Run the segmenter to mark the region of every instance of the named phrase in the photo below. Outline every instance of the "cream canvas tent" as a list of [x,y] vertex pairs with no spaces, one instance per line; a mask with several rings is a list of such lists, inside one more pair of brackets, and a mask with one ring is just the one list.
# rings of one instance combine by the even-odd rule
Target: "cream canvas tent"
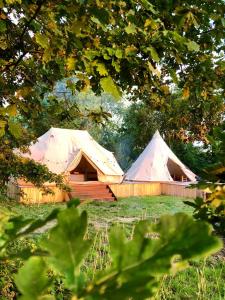
[[74,181],[97,180],[103,182],[107,182],[120,183],[123,178],[123,172],[116,160],[112,152],[105,149],[94,140],[86,130],[77,130],[52,128],[39,138],[38,138],[37,142],[30,146],[29,151],[31,153],[21,154],[22,156],[28,157],[42,164],[45,164],[53,173],[60,174],[70,175]]
[[151,141],[137,159],[132,165],[125,175],[125,180],[128,181],[172,181],[176,180],[179,181],[183,179],[190,181],[196,181],[196,175],[181,162],[177,157],[171,150],[165,142],[157,130]]

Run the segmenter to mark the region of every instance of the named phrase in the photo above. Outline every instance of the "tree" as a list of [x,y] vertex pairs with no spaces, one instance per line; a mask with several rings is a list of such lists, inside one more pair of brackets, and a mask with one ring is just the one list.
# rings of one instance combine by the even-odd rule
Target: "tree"
[[[23,162],[13,154],[13,148],[20,148],[30,142],[34,137],[30,136],[29,128],[22,128],[23,123],[17,115],[25,115],[31,119],[36,118],[41,110],[45,93],[52,91],[55,81],[75,75],[80,80],[73,84],[76,90],[86,90],[90,87],[96,93],[103,91],[113,94],[115,98],[120,98],[121,91],[125,90],[134,98],[141,98],[152,107],[162,108],[168,105],[167,100],[171,92],[171,84],[177,85],[182,91],[183,99],[189,99],[195,111],[199,109],[203,111],[207,110],[210,102],[220,101],[224,91],[224,80],[222,76],[224,68],[224,59],[220,55],[224,49],[224,16],[225,6],[223,0],[213,2],[209,0],[182,1],[134,0],[125,1],[113,0],[108,1],[98,0],[56,1],[40,0],[33,1],[19,0],[5,0],[0,2],[0,30],[1,34],[0,53],[1,57],[0,64],[0,118],[1,157],[0,165],[4,166],[1,170],[1,184],[5,184],[11,175],[17,177],[22,175],[35,182],[35,176],[31,176],[30,170],[21,172]],[[196,133],[203,135],[201,126],[196,128]]]
[[87,130],[98,140],[102,127],[106,125],[112,115],[110,111],[115,110],[116,105],[122,105],[121,102],[116,102],[111,95],[103,93],[102,95],[96,96],[92,91],[76,93],[72,93],[70,89],[66,88],[61,81],[56,87],[53,92],[45,96],[41,105],[41,109],[38,114],[38,115],[31,119],[27,116],[23,116],[24,124],[32,130],[35,136],[40,136],[46,132],[51,127],[56,127],[74,129]]

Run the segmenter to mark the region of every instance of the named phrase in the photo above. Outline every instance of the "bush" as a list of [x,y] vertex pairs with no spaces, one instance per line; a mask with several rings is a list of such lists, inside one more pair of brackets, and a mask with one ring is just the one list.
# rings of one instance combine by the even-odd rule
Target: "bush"
[[205,221],[211,224],[216,232],[216,233],[225,237],[225,185],[221,185],[211,184],[212,185],[207,185],[208,197],[205,199],[197,197],[194,202],[186,201],[183,202],[185,203],[195,208],[194,209],[193,215],[195,219]]

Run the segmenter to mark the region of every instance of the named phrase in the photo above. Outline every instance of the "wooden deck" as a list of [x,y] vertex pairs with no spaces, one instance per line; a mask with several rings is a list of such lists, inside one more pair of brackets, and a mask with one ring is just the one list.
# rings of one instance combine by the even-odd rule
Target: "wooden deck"
[[79,198],[83,200],[89,199],[107,201],[114,201],[118,198],[123,198],[135,196],[146,196],[169,195],[176,197],[185,197],[194,199],[199,196],[204,198],[204,192],[197,189],[190,189],[187,187],[191,184],[187,182],[140,182],[136,183],[132,182],[126,182],[119,184],[109,184],[96,181],[77,182],[71,181],[68,183],[72,190],[68,193],[59,189],[59,188],[52,184],[48,186],[52,190],[53,194],[44,194],[42,190],[32,185],[20,185],[10,184],[8,190],[8,195],[21,203],[30,204],[34,204],[60,202],[68,201],[72,198]]
[[109,185],[111,189],[117,197],[121,197],[142,196],[146,196],[167,195],[176,196],[180,197],[195,198],[198,196],[203,197],[204,193],[196,188],[187,188],[190,186],[190,182],[178,182],[174,181],[172,182],[134,182],[124,182],[120,184],[111,184]]

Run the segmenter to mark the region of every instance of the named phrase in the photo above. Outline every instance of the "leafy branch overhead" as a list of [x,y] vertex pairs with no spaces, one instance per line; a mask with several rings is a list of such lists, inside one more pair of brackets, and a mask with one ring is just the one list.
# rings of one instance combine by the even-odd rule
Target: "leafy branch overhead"
[[[9,161],[15,161],[11,150],[26,145],[36,137],[32,135],[32,120],[37,118],[44,108],[42,101],[47,92],[51,91],[56,81],[73,76],[79,79],[76,85],[77,91],[90,89],[99,94],[103,91],[113,94],[118,99],[124,90],[134,99],[141,99],[155,109],[167,108],[171,105],[168,100],[172,91],[171,86],[176,85],[183,93],[183,99],[191,108],[193,114],[201,116],[201,122],[196,123],[194,130],[202,138],[207,132],[208,128],[203,126],[206,110],[211,112],[216,107],[218,111],[223,112],[222,98],[224,91],[224,58],[222,54],[224,49],[224,17],[225,5],[223,0],[213,1],[206,0],[184,1],[159,1],[137,0],[121,1],[117,0],[79,1],[20,1],[0,1],[0,115],[1,163],[1,172],[5,182],[18,168],[10,168]],[[30,120],[29,131],[24,121],[23,116]],[[30,180],[30,175],[28,171],[26,175]]]
[[[39,244],[40,249],[26,261],[15,277],[15,281],[19,290],[22,294],[21,299],[54,299],[54,296],[49,294],[49,288],[52,283],[48,275],[50,268],[62,276],[65,286],[76,299],[131,299],[145,299],[155,295],[159,286],[161,277],[166,274],[172,274],[187,267],[189,260],[204,257],[220,249],[221,241],[215,236],[211,234],[211,228],[205,223],[193,220],[190,216],[180,213],[173,216],[162,216],[158,223],[152,224],[148,221],[142,221],[137,224],[131,239],[127,239],[123,228],[119,226],[112,226],[109,237],[109,245],[111,260],[111,265],[105,270],[98,273],[92,281],[86,278],[81,270],[84,261],[93,242],[87,238],[87,212],[80,213],[72,202],[72,206],[53,214],[44,221],[51,220],[53,216],[57,218],[57,223],[42,240]],[[26,221],[21,222],[19,217],[10,220],[14,227],[23,232],[27,225]],[[1,239],[6,236],[8,224],[6,220],[1,220]],[[38,225],[43,226],[43,221],[38,221],[32,229],[37,229]],[[8,253],[4,252],[3,259]],[[8,235],[9,241],[12,237]]]

